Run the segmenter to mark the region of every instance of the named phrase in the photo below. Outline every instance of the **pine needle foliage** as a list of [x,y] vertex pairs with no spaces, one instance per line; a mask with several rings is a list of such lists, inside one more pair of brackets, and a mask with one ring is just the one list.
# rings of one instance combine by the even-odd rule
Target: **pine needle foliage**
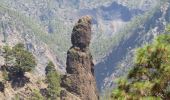
[[113,90],[111,98],[114,100],[168,100],[166,99],[170,98],[170,93],[169,89],[170,85],[170,35],[168,34],[164,34],[162,35],[161,35],[155,40],[153,44],[145,46],[146,47],[140,48],[138,49],[136,55],[135,63],[132,69],[128,74],[127,78],[121,79],[119,80],[117,88]]
[[57,100],[60,94],[61,87],[60,86],[60,79],[61,81],[60,76],[55,69],[55,68],[54,64],[50,61],[47,66],[45,70],[46,70],[46,76],[48,85],[47,89],[48,93],[48,98],[47,96],[48,100]]
[[4,46],[3,49],[3,55],[5,63],[4,68],[4,70],[8,70],[9,72],[16,73],[22,73],[23,76],[25,72],[27,72],[32,71],[33,67],[34,69],[36,65],[37,65],[36,60],[33,54],[25,49],[24,44],[20,43],[19,43],[14,46],[12,48],[8,46]]

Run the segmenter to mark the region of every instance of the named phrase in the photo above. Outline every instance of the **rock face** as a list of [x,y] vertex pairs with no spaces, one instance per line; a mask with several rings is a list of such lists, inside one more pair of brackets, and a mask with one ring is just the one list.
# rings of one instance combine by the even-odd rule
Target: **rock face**
[[[90,52],[89,50],[89,46],[91,38],[91,17],[89,16],[85,16],[80,19],[79,19],[78,23],[74,26],[71,38],[71,41],[73,46],[68,50],[67,55],[67,63],[66,61],[67,68],[66,66],[67,75],[66,75],[63,77],[61,85],[65,88],[67,92],[63,92],[62,90],[61,99],[61,100],[65,100],[70,97],[68,97],[67,93],[68,92],[76,96],[81,100],[97,100],[99,99],[96,86],[96,82],[94,76],[94,65],[92,61],[92,57]],[[78,100],[76,99],[69,99],[72,100]],[[72,97],[69,98],[73,98],[73,95]],[[62,94],[64,93],[64,95]]]

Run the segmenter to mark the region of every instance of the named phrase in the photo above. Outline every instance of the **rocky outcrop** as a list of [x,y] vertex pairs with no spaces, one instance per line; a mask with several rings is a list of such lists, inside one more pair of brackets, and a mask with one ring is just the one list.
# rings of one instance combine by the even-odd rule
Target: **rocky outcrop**
[[[63,90],[61,93],[61,100],[69,100],[66,98],[69,98],[68,92],[76,96],[82,100],[97,100],[99,99],[96,86],[96,82],[94,76],[94,65],[92,61],[92,56],[89,49],[89,46],[91,38],[91,17],[89,16],[85,16],[80,19],[79,19],[78,23],[74,26],[71,38],[71,41],[73,46],[68,50],[67,55],[67,64],[66,62],[67,68],[66,66],[67,75],[64,76],[62,80],[61,86],[65,88],[67,90]],[[77,100],[76,98],[74,99],[69,99],[72,100]],[[73,98],[73,97],[74,96],[70,97]]]

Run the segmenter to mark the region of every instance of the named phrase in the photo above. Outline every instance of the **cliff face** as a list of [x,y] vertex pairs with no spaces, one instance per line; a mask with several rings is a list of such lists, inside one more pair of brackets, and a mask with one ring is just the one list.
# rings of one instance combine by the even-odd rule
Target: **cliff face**
[[[92,61],[92,57],[89,48],[89,46],[91,38],[91,17],[87,16],[86,16],[79,19],[78,23],[74,26],[71,38],[71,41],[73,46],[68,50],[67,55],[67,63],[66,61],[67,68],[66,66],[67,75],[64,76],[62,80],[62,84],[61,84],[66,90],[67,91],[71,93],[77,97],[82,100],[99,100],[97,92],[96,83],[94,76],[94,65]],[[64,100],[68,100],[69,97],[70,99],[69,95],[65,94],[65,95],[63,94],[67,92],[62,91],[61,95],[61,99]]]

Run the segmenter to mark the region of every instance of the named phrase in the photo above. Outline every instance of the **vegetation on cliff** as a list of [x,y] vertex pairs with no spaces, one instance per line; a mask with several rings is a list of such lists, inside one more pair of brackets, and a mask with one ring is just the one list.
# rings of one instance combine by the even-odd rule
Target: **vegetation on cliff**
[[[4,64],[5,65],[1,66],[1,70],[3,78],[1,82],[0,80],[0,90],[1,92],[5,92],[4,90],[8,89],[10,87],[6,87],[7,82],[8,83],[11,83],[11,87],[14,89],[20,89],[25,88],[25,83],[29,84],[31,80],[30,81],[30,77],[31,73],[26,73],[30,76],[28,78],[25,74],[25,72],[28,72],[33,71],[36,65],[36,60],[33,54],[26,50],[24,46],[24,44],[19,43],[12,47],[10,46],[5,46],[1,49],[4,60]],[[38,79],[33,81],[37,81],[36,85],[39,84],[40,84],[40,82],[43,82],[42,84],[45,84],[44,88],[38,88],[31,89],[30,93],[31,94],[26,97],[32,100],[47,100],[45,99],[51,100],[55,100],[59,98],[61,88],[60,87],[60,76],[56,70],[54,64],[50,61],[47,65],[45,69],[46,79],[46,84],[43,81],[44,80],[39,80],[39,82],[38,84]],[[23,99],[22,95],[17,93],[17,98],[21,99],[22,97]],[[30,89],[30,87],[27,88]]]
[[46,70],[46,76],[48,85],[47,90],[47,98],[50,100],[55,100],[59,97],[61,88],[60,85],[60,79],[61,81],[60,76],[57,72],[54,67],[55,67],[53,63],[50,61],[47,66],[45,70]]
[[30,71],[36,66],[36,62],[35,58],[32,53],[31,53],[26,50],[25,49],[24,44],[18,43],[20,44],[18,44],[11,48],[8,46],[4,46],[4,50],[5,66],[4,64],[5,69],[6,69],[11,72],[13,73],[20,74],[18,75],[23,76],[25,72],[29,72]]
[[135,64],[133,68],[129,73],[127,77],[128,78],[119,79],[117,88],[115,89],[114,90],[112,94],[112,99],[116,99],[133,100],[138,100],[140,99],[145,100],[152,99],[157,100],[166,99],[170,98],[170,83],[169,85],[170,79],[170,35],[166,34],[159,36],[153,44],[145,46],[146,47],[140,48],[137,51],[135,62]]

